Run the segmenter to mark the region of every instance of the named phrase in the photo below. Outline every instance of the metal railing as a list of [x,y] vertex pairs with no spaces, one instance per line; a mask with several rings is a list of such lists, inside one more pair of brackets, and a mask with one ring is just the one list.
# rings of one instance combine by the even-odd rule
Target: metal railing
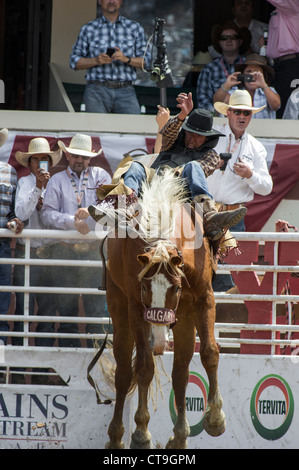
[[[264,243],[269,241],[274,242],[274,260],[273,265],[263,265],[219,264],[217,273],[222,274],[234,271],[253,271],[261,275],[273,271],[273,281],[272,294],[267,295],[259,294],[229,294],[222,292],[215,292],[216,303],[228,303],[233,304],[254,301],[272,303],[272,324],[224,323],[215,323],[216,340],[220,346],[225,347],[239,348],[241,344],[271,345],[271,354],[275,355],[275,347],[281,347],[290,346],[294,349],[299,345],[299,341],[285,338],[276,339],[277,332],[290,334],[299,332],[299,325],[281,325],[276,323],[276,304],[299,303],[299,295],[280,295],[277,291],[277,275],[281,272],[287,272],[291,273],[298,272],[298,266],[278,265],[278,253],[279,243],[287,242],[299,243],[299,233],[258,233],[234,233],[237,241],[250,241]],[[34,322],[75,323],[81,324],[96,323],[109,324],[109,318],[105,317],[96,318],[92,317],[66,317],[62,316],[46,317],[29,314],[29,293],[36,293],[105,295],[105,292],[97,289],[87,288],[39,287],[30,285],[30,266],[38,265],[53,266],[69,266],[75,268],[84,266],[96,269],[102,266],[101,261],[84,261],[52,259],[30,259],[30,240],[36,238],[52,239],[54,243],[60,240],[97,240],[106,232],[98,233],[94,232],[84,236],[75,231],[43,230],[45,231],[25,230],[17,238],[25,238],[25,258],[12,258],[9,262],[13,265],[25,265],[25,279],[24,286],[0,286],[0,292],[24,292],[24,315],[0,315],[0,321],[24,322],[24,332],[7,332],[8,337],[24,337],[24,347],[28,347],[28,339],[38,337],[59,338],[104,339],[104,334],[38,333],[30,331],[30,324]],[[218,333],[239,333],[243,331],[271,331],[271,338],[265,339],[256,339],[220,337]],[[16,237],[9,230],[0,229],[0,238]],[[0,264],[7,264],[7,259],[0,259]]]
[[[97,240],[101,239],[106,232],[91,232],[86,235],[82,235],[75,231],[45,230],[41,231],[37,230],[30,230],[26,229],[18,236],[6,229],[0,229],[0,238],[20,238],[25,240],[25,247],[24,258],[16,258],[12,257],[9,262],[12,266],[17,265],[24,265],[24,286],[0,286],[0,292],[24,293],[24,315],[0,315],[0,321],[6,321],[21,322],[25,325],[23,332],[13,331],[5,332],[1,332],[1,336],[14,337],[20,337],[24,339],[23,347],[27,347],[31,338],[83,339],[96,340],[105,338],[105,334],[87,333],[38,333],[30,331],[30,323],[48,322],[49,323],[67,323],[88,324],[109,324],[110,320],[106,317],[56,316],[51,317],[47,316],[39,316],[30,314],[29,309],[29,295],[33,293],[64,294],[89,295],[105,295],[105,291],[93,288],[30,286],[30,266],[35,266],[39,265],[48,266],[53,266],[86,267],[96,269],[102,267],[102,261],[84,260],[54,259],[31,259],[30,255],[31,239],[50,239],[53,244],[65,240],[77,240],[75,241]],[[8,264],[7,258],[0,258],[0,264]],[[100,283],[100,273],[99,276],[99,285]]]

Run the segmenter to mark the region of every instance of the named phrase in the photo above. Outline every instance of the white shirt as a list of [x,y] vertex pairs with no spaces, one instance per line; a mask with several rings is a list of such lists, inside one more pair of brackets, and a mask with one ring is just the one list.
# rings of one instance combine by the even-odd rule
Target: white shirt
[[[67,170],[57,173],[50,178],[45,192],[42,213],[42,218],[44,222],[54,229],[69,230],[76,230],[74,223],[75,219],[75,214],[79,207],[75,192],[71,182],[71,177],[75,183],[78,193],[82,198],[81,203],[81,207],[87,207],[91,205],[96,205],[97,199],[96,190],[100,184],[108,184],[112,181],[110,175],[103,169],[99,167],[90,167],[86,170],[82,171],[80,178],[68,166]],[[92,231],[96,225],[90,215],[86,221]],[[84,182],[87,170],[88,172],[87,182]]]
[[298,88],[294,91],[293,91],[288,100],[284,111],[283,118],[284,119],[291,119],[298,120],[299,118],[299,90]]
[[[207,179],[209,190],[215,201],[225,204],[232,204],[245,203],[250,201],[254,198],[254,194],[267,195],[271,193],[273,185],[272,179],[269,173],[266,161],[267,152],[264,146],[255,138],[246,132],[244,133],[239,142],[235,140],[235,136],[232,132],[228,123],[223,126],[213,126],[226,136],[220,137],[217,145],[215,149],[218,154],[223,153],[232,153],[232,158],[229,160],[225,171],[217,170],[210,176]],[[239,158],[253,170],[252,177],[248,179],[240,177],[233,172],[233,165]]]
[[[41,218],[41,211],[38,211],[36,207],[40,197],[43,197],[44,190],[40,189],[36,187],[36,176],[31,172],[29,175],[21,178],[18,182],[16,193],[15,206],[15,211],[16,217],[23,221],[28,221],[25,228],[41,230],[47,228],[44,224]],[[46,239],[31,239],[31,247],[38,247],[46,243]],[[17,243],[24,245],[25,243],[25,239],[18,239]]]

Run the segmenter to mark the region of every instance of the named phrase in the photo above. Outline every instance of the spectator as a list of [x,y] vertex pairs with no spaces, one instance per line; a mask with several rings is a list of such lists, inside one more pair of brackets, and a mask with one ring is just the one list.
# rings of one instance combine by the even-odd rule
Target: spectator
[[211,62],[212,58],[209,52],[198,52],[194,57],[192,61],[192,66],[191,70],[187,73],[184,81],[182,85],[182,87],[191,88],[196,88],[199,75],[204,66]]
[[[190,197],[195,203],[203,203],[204,221],[204,228],[206,236],[213,240],[219,239],[223,233],[223,229],[235,224],[245,216],[246,208],[241,208],[223,213],[218,213],[207,188],[206,177],[213,172],[219,163],[219,157],[214,150],[219,138],[222,134],[212,128],[213,122],[212,114],[208,111],[203,109],[196,109],[192,111],[193,107],[192,94],[179,93],[177,99],[180,110],[178,115],[168,120],[162,130],[162,144],[161,151],[152,165],[151,169],[158,170],[165,165],[175,169],[182,178],[186,180]],[[125,171],[123,175],[124,187],[130,189],[133,194],[138,195],[142,184],[147,175],[147,170],[138,162],[132,162],[130,168]],[[89,211],[98,222],[106,213],[101,204],[95,208],[90,207]],[[189,119],[184,122],[191,111]],[[109,185],[108,190],[112,190]]]
[[281,97],[281,106],[277,114],[277,118],[282,118],[286,104],[294,86],[293,82],[298,79],[299,63],[299,7],[298,0],[267,0],[276,8],[271,16],[269,24],[269,38],[267,48],[267,56],[274,60],[274,65],[275,77],[273,85]]
[[[235,68],[236,72],[228,76],[226,80],[214,95],[214,101],[222,101],[226,103],[229,103],[230,94],[237,89],[237,87],[247,90],[250,94],[255,107],[265,107],[262,111],[253,115],[253,118],[257,118],[276,119],[276,110],[279,109],[280,103],[280,98],[274,88],[270,88],[270,84],[274,77],[274,70],[268,63],[266,57],[264,57],[254,53],[247,56],[244,64],[237,64]],[[239,81],[240,72],[242,74],[249,74],[254,81]]]
[[204,108],[214,112],[213,99],[215,93],[225,81],[227,77],[235,71],[235,65],[241,63],[245,63],[245,57],[241,55],[248,50],[251,38],[251,34],[247,28],[239,28],[232,20],[223,25],[214,27],[213,40],[213,45],[216,50],[221,53],[220,57],[216,58],[210,63],[203,68],[199,76],[197,84],[197,104],[199,108]]
[[[23,221],[28,229],[41,230],[48,228],[43,223],[41,219],[41,212],[43,201],[44,193],[50,178],[50,169],[59,163],[62,155],[61,150],[51,151],[47,139],[38,137],[31,140],[28,148],[28,152],[17,151],[15,156],[17,161],[23,166],[30,169],[30,175],[21,178],[18,182],[15,205],[15,212],[18,218]],[[35,299],[38,307],[37,315],[46,316],[56,316],[56,310],[55,296],[52,294],[41,293],[30,294],[29,301],[29,314],[33,314]],[[51,278],[50,267],[36,265],[30,267],[30,284],[36,286],[51,286]],[[30,259],[37,259],[45,257],[44,253],[47,248],[47,239],[31,239]],[[24,266],[17,264],[14,268],[13,284],[16,286],[24,286]],[[16,305],[15,314],[20,315],[24,314],[24,294],[16,292]],[[24,258],[25,254],[25,239],[17,238],[15,253],[16,258]],[[46,332],[54,333],[54,323],[44,322],[40,322],[37,326],[36,331],[41,333]],[[38,346],[53,346],[55,338],[36,338],[35,343]],[[23,338],[16,337],[11,340],[13,345],[23,345]],[[20,322],[15,322],[14,327],[14,331],[23,331],[23,324]],[[48,171],[46,168],[42,169],[41,165],[48,165]]]
[[[10,165],[8,163],[0,162],[0,228],[10,228],[17,234],[21,234],[24,224],[15,216],[14,209],[15,194],[17,185],[17,174],[15,169]],[[0,264],[0,285],[5,286],[11,286],[11,264]],[[0,238],[0,258],[11,259],[11,238],[4,238]],[[0,292],[0,315],[6,315],[9,309],[11,297],[11,292]],[[9,326],[7,321],[0,321],[0,343],[7,344],[7,336],[1,336],[1,332],[9,332]],[[0,147],[3,146],[7,139],[8,135],[7,129],[2,129],[0,132]]]
[[298,120],[299,118],[299,88],[297,88],[297,89],[293,91],[288,100],[285,109],[283,116],[283,119],[291,119]]
[[[225,171],[218,169],[208,179],[208,184],[209,190],[215,200],[218,204],[220,210],[230,210],[243,207],[253,199],[255,193],[263,195],[269,194],[272,190],[273,183],[267,167],[266,158],[266,150],[262,144],[247,132],[247,128],[254,113],[260,112],[264,107],[258,108],[252,106],[252,100],[250,94],[245,90],[236,90],[231,96],[228,104],[220,102],[214,104],[216,110],[228,118],[228,122],[217,129],[226,136],[221,139],[215,149],[219,154],[224,153],[231,153],[231,158],[228,162]],[[231,275],[217,275],[213,285],[214,291],[226,291],[234,286]],[[245,231],[245,222],[242,220],[237,224],[229,229],[234,232]]]
[[[100,167],[89,166],[91,159],[99,155],[102,151],[96,152],[92,151],[92,140],[90,136],[77,134],[72,138],[69,147],[59,140],[58,144],[65,154],[69,164],[67,169],[52,176],[49,181],[45,192],[42,213],[43,222],[51,228],[61,230],[76,230],[84,236],[96,227],[91,217],[86,220],[79,220],[76,215],[79,209],[97,203],[96,187],[104,183],[109,183],[111,179],[108,173]],[[53,272],[53,285],[61,287],[78,287],[98,288],[100,283],[100,272],[88,267],[80,267],[76,268],[63,266]],[[66,240],[52,245],[52,258],[71,260],[99,260],[99,242],[91,240]],[[86,317],[99,317],[104,316],[105,308],[105,297],[96,295],[82,295]],[[73,294],[58,294],[57,299],[57,306],[61,316],[78,316],[78,307],[79,295]],[[74,323],[63,323],[60,327],[60,333],[78,333],[78,325]],[[65,338],[59,341],[59,345],[67,347],[80,347],[79,339]],[[92,324],[85,327],[88,333],[100,333],[104,331],[100,325]],[[88,340],[88,345],[92,348],[92,341]]]
[[251,33],[251,41],[250,48],[252,52],[259,54],[261,46],[261,38],[263,37],[263,33],[268,30],[268,24],[264,23],[253,18],[254,9],[254,5],[253,0],[233,0],[232,10],[234,15],[234,21],[238,27],[247,27]]
[[73,47],[70,59],[70,66],[75,70],[87,69],[86,78],[87,84],[84,96],[86,112],[140,114],[140,108],[134,88],[133,83],[136,79],[136,68],[143,69],[147,67],[150,60],[150,54],[147,50],[147,41],[143,27],[138,23],[121,16],[119,12],[122,4],[122,0],[98,0],[102,10],[102,15],[97,19],[86,24],[82,27],[76,42]]
[[[231,158],[228,162],[225,170],[216,170],[208,179],[209,190],[216,201],[221,204],[223,210],[230,209],[242,206],[253,199],[254,194],[267,195],[271,193],[273,183],[267,167],[266,158],[266,150],[263,145],[246,130],[251,120],[253,114],[261,111],[263,107],[257,108],[252,105],[252,100],[250,94],[245,90],[237,90],[230,96],[229,103],[217,102],[214,105],[216,110],[228,118],[228,122],[218,129],[225,137],[221,139],[215,149],[219,154],[224,153],[231,153]],[[232,227],[231,230],[240,231],[245,231],[245,225],[243,219],[237,227]]]

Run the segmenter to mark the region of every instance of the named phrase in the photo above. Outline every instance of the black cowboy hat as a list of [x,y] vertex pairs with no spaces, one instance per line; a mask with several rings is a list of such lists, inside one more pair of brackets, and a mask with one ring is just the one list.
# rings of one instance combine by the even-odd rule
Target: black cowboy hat
[[186,131],[192,132],[201,135],[209,137],[212,136],[223,136],[223,134],[212,128],[213,124],[213,116],[211,112],[205,109],[195,109],[190,113],[188,120],[187,119],[181,127]]
[[222,54],[222,50],[219,43],[219,39],[223,31],[227,29],[234,29],[242,41],[239,51],[241,55],[247,52],[250,46],[251,42],[251,33],[249,29],[245,27],[239,28],[233,20],[231,20],[221,25],[216,25],[213,27],[212,38],[212,44],[215,50],[221,54]]
[[247,56],[245,62],[242,64],[237,64],[235,67],[235,71],[243,73],[247,65],[256,65],[260,66],[263,70],[265,81],[269,84],[274,80],[275,74],[274,70],[269,64],[267,58],[256,53],[252,53]]

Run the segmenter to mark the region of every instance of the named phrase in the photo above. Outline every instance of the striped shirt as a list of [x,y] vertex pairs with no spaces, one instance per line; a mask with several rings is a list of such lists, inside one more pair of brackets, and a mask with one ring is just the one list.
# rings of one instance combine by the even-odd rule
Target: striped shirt
[[203,68],[199,75],[197,85],[197,102],[198,108],[202,108],[215,112],[213,104],[213,97],[215,93],[223,84],[226,80],[229,75],[235,72],[235,65],[240,63],[244,63],[245,57],[239,55],[233,64],[229,64],[223,56],[222,56],[215,59],[211,62],[203,67]]
[[[162,143],[161,152],[170,150],[174,144],[177,138],[182,126],[183,122],[178,119],[178,116],[174,116],[173,118],[170,118],[160,132],[162,135]],[[198,162],[201,166],[204,172],[206,177],[207,177],[213,173],[217,167],[220,161],[220,157],[219,156],[214,149],[210,149],[204,154]]]
[[[144,68],[150,68],[151,54],[148,48],[146,53],[147,45],[145,32],[142,26],[137,22],[126,18],[120,15],[115,23],[112,23],[102,16],[84,25],[81,29],[76,42],[73,47],[70,59],[70,67],[75,70],[77,62],[81,58],[92,58],[106,52],[108,47],[118,47],[126,57],[142,57],[146,54]],[[120,61],[113,61],[112,63],[93,67],[88,69],[85,77],[87,81],[135,81],[137,77],[135,68]]]
[[6,163],[0,162],[0,228],[7,228],[7,222],[15,218],[14,209],[14,205],[15,195],[17,184],[17,174],[15,169],[10,165]]

